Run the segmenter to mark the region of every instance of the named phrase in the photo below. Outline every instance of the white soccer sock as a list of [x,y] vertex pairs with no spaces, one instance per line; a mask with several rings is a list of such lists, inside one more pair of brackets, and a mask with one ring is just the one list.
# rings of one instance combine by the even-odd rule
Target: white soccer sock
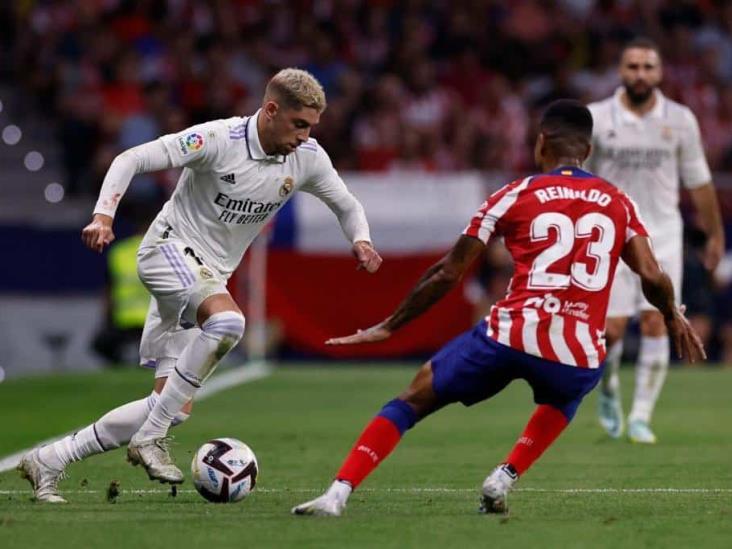
[[158,401],[136,435],[137,440],[150,440],[164,437],[172,423],[185,404],[191,400],[201,385],[213,371],[218,363],[243,336],[245,325],[243,315],[229,311],[213,314],[201,327],[201,332],[183,351],[176,366],[169,376]]
[[623,341],[621,339],[610,346],[606,358],[606,363],[600,386],[601,391],[608,396],[615,396],[620,397],[620,388],[619,371],[623,349]]
[[636,366],[636,381],[633,405],[628,421],[640,420],[649,424],[656,403],[668,372],[670,343],[668,336],[654,337],[642,336],[641,341],[638,362]]
[[173,419],[171,423],[171,427],[174,427],[179,425],[183,423],[189,419],[190,415],[190,414],[183,412],[179,412]]
[[122,405],[110,411],[94,423],[85,427],[77,432],[53,443],[43,447],[39,451],[39,458],[45,464],[57,470],[63,470],[72,462],[79,461],[87,457],[117,448],[128,442],[133,434],[139,429],[154,406],[158,398],[158,393],[152,392],[148,397]]

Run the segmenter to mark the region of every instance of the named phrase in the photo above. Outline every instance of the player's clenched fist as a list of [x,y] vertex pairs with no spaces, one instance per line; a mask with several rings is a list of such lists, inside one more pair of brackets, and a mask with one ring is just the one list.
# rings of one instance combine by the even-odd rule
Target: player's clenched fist
[[353,252],[359,263],[358,269],[365,269],[368,273],[373,273],[377,271],[382,263],[382,259],[376,251],[371,243],[366,241],[357,241],[353,247]]
[[95,214],[91,223],[82,230],[82,240],[87,247],[100,253],[104,250],[104,247],[109,245],[115,238],[112,228],[113,217],[102,214]]

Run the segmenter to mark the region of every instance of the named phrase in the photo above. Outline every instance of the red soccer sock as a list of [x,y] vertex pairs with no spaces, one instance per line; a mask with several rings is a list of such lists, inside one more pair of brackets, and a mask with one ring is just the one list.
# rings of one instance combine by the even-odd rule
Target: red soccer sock
[[346,481],[355,489],[391,452],[401,439],[401,434],[395,423],[383,416],[376,416],[367,426],[354,445],[336,476],[337,480]]
[[564,414],[556,408],[548,405],[539,405],[529,421],[524,431],[506,460],[516,471],[520,475],[524,473],[543,453],[556,439],[569,423]]

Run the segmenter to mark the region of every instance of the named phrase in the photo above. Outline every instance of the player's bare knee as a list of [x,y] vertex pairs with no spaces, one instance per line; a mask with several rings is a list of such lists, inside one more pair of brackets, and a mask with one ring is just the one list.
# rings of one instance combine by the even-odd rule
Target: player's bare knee
[[155,378],[154,383],[153,391],[159,395],[162,391],[163,390],[167,380],[167,376],[163,377]]
[[421,416],[422,409],[425,405],[425,400],[423,396],[418,393],[413,391],[409,388],[398,395],[397,399],[405,403],[413,409],[417,415]]
[[198,307],[196,315],[197,322],[201,327],[210,320],[212,316],[223,313],[235,313],[243,316],[237,305],[228,293],[219,293],[210,296],[203,300]]
[[408,388],[399,395],[398,399],[409,405],[415,412],[419,418],[425,417],[437,408],[438,404],[438,399],[432,387],[432,375],[431,364],[427,362],[420,370]]

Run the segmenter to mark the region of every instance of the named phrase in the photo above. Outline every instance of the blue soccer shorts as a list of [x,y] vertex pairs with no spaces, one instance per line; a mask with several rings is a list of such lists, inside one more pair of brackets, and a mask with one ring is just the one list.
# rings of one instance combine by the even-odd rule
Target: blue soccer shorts
[[452,340],[432,357],[433,389],[442,405],[458,401],[469,406],[494,396],[515,379],[524,379],[532,387],[535,404],[547,404],[559,409],[569,421],[574,415],[583,398],[595,387],[601,378],[604,364],[595,369],[581,368],[547,360],[514,349],[499,343],[487,335],[487,325],[483,320],[475,327]]

